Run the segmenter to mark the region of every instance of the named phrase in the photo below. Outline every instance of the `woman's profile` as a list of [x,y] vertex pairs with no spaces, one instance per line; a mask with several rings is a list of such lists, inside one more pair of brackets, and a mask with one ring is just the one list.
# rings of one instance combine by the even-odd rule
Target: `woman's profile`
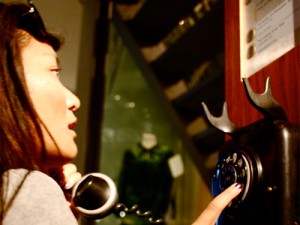
[[[63,43],[61,38],[47,31],[39,14],[32,2],[28,0],[28,4],[18,3],[8,3],[0,2],[0,116],[0,224],[8,225],[29,224],[78,224],[78,215],[74,210],[65,192],[73,187],[82,176],[71,162],[77,155],[76,134],[74,128],[78,122],[74,113],[80,106],[80,100],[60,82],[60,66],[57,52]],[[241,190],[241,186],[234,184],[213,200],[193,225],[210,225],[214,224],[220,213],[232,199],[238,195]]]

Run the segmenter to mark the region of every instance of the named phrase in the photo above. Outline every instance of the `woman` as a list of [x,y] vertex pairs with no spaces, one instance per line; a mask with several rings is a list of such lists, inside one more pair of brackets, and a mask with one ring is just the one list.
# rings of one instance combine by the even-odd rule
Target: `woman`
[[80,103],[77,97],[64,87],[59,80],[59,65],[56,53],[60,46],[60,39],[46,32],[42,22],[33,5],[0,3],[0,57],[1,61],[0,68],[1,81],[0,86],[0,110],[1,114],[0,123],[0,145],[1,187],[0,221],[5,224],[78,224],[68,205],[61,189],[49,176],[54,176],[56,180],[63,188],[70,189],[80,177],[74,165],[68,163],[77,155],[77,147],[75,143],[76,134],[73,129],[77,122],[73,112],[79,108]]
[[[75,142],[76,134],[73,129],[77,122],[74,112],[79,108],[80,102],[78,98],[61,84],[59,80],[59,61],[56,54],[60,47],[61,40],[46,30],[40,16],[29,0],[27,4],[14,4],[0,3],[0,116],[0,194],[0,224],[78,224],[75,216],[72,212],[72,207],[64,195],[64,190],[70,189],[82,177],[76,170],[76,166],[69,163],[76,157],[77,147]],[[220,213],[232,199],[238,195],[241,190],[240,186],[232,185],[222,194],[213,200],[193,225],[213,225]]]

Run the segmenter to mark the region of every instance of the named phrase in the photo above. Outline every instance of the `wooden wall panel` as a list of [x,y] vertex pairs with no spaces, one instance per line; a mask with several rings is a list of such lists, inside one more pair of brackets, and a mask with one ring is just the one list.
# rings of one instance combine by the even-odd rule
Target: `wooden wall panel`
[[[243,85],[240,79],[240,67],[239,44],[239,10],[238,1],[234,0],[225,0],[225,7],[225,72],[226,76],[225,81],[225,98],[227,103],[229,116],[234,123],[240,126],[244,126],[260,119],[262,116],[258,111],[251,106],[247,99]],[[283,107],[288,117],[289,121],[300,125],[300,47],[299,45],[272,63],[249,78],[250,83],[256,93],[262,93],[265,89],[265,84],[267,77],[271,77],[271,84],[273,96]]]

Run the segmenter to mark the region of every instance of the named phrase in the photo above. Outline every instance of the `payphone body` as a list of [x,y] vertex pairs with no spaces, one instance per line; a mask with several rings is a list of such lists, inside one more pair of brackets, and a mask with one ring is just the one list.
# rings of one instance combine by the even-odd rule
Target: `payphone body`
[[238,127],[229,120],[225,102],[222,117],[215,117],[210,114],[208,109],[204,103],[203,105],[209,121],[217,128],[231,136],[231,140],[227,141],[221,148],[219,152],[218,161],[212,179],[212,192],[214,197],[235,182],[241,183],[243,187],[242,191],[228,206],[222,213],[216,224],[221,225],[295,225],[300,224],[299,195],[299,176],[300,168],[299,164],[300,138],[300,126],[289,123],[285,115],[285,112],[272,96],[269,79],[267,80],[266,89],[263,94],[258,94],[253,92],[247,79],[243,79],[249,101],[264,115],[263,119],[244,127]]

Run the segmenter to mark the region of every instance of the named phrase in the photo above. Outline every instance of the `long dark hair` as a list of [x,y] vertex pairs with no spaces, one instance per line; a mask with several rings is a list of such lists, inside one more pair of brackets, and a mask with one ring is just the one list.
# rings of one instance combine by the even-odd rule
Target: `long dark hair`
[[21,57],[21,48],[24,47],[32,36],[39,41],[51,45],[56,52],[60,48],[61,42],[61,38],[47,32],[40,17],[37,12],[33,12],[33,5],[17,3],[0,3],[0,224],[10,203],[6,202],[4,194],[4,179],[5,171],[16,168],[24,168],[29,171],[36,170],[41,170],[37,157],[41,153],[45,155],[45,144],[43,138],[41,127],[41,122],[33,106],[27,89]]

